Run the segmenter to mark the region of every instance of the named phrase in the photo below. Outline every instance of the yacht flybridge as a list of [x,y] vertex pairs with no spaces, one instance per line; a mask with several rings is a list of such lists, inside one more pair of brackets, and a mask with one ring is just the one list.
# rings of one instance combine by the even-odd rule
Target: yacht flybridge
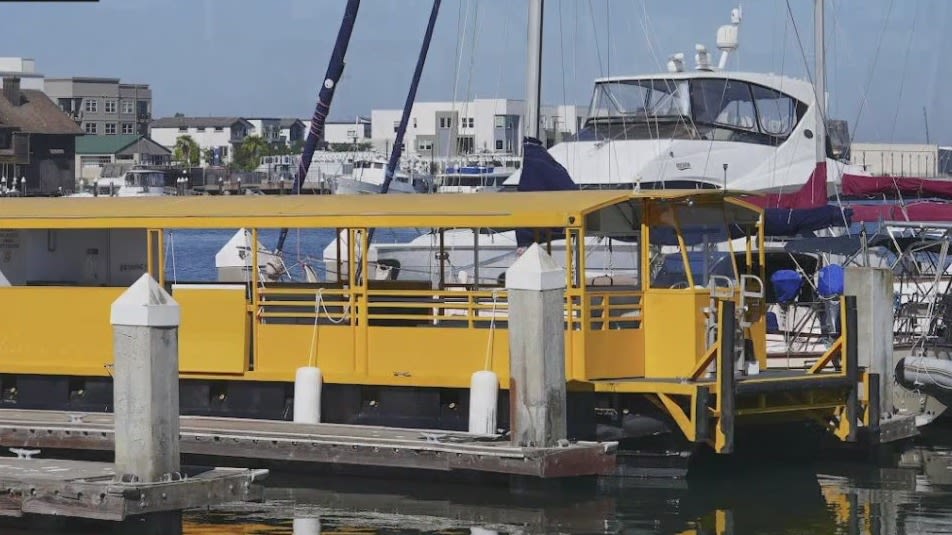
[[[724,70],[730,53],[738,48],[739,9],[732,11],[732,24],[720,27],[716,41],[722,53],[718,67],[713,65],[704,45],[696,45],[695,70],[686,69],[683,53],[670,56],[667,73],[632,76],[614,76],[596,79],[587,118],[577,137],[550,147],[550,154],[567,169],[571,177],[581,188],[653,189],[658,188],[723,188],[752,191],[794,191],[806,182],[817,165],[816,151],[817,131],[823,128],[822,111],[817,109],[814,86],[806,81],[782,75]],[[832,183],[849,166],[830,157],[832,153],[827,144],[827,165]],[[517,186],[522,172],[513,173],[504,185]],[[865,174],[861,169],[847,169],[850,173]]]

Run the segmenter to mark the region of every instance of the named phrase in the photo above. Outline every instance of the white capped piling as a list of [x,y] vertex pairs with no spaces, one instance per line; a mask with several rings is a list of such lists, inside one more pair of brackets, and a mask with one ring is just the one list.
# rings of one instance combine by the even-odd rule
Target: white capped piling
[[312,366],[306,366],[296,369],[293,404],[293,421],[297,423],[304,423],[315,424],[320,423],[321,405],[322,373],[319,368]]
[[553,447],[566,438],[566,388],[564,334],[564,307],[565,271],[537,244],[532,244],[506,272],[506,286],[509,297],[509,316],[511,441],[515,446]]
[[857,319],[857,356],[859,366],[867,369],[869,373],[879,374],[879,386],[880,415],[885,416],[893,413],[892,385],[895,379],[895,364],[893,360],[894,306],[894,284],[892,271],[884,268],[862,267],[850,267],[845,270],[845,293],[856,297]]
[[114,378],[115,471],[118,477],[135,476],[140,482],[160,481],[165,475],[180,472],[179,424],[178,327],[180,323],[180,307],[165,290],[148,274],[144,274],[112,304],[111,315],[114,337]]

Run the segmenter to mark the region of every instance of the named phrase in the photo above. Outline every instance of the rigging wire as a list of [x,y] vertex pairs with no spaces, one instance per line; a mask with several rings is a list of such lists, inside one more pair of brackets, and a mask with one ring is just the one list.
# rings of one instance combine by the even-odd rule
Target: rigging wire
[[899,85],[898,96],[896,100],[896,107],[891,127],[890,136],[890,143],[894,142],[895,131],[902,102],[905,79],[912,45],[913,38],[916,34],[918,23],[919,13],[918,4],[917,2],[914,12],[912,24],[912,29],[909,33],[902,67],[902,71],[899,80]]

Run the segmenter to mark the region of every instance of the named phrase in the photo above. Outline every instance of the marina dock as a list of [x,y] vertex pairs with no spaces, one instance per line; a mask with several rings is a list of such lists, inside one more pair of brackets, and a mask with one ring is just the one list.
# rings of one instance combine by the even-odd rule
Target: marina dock
[[253,470],[234,468],[187,468],[175,479],[151,482],[144,482],[117,478],[112,463],[20,457],[0,459],[0,491],[4,492],[0,504],[0,516],[19,517],[29,514],[62,516],[111,521],[122,521],[134,516],[174,511],[240,501],[261,501],[263,489],[255,483],[267,474],[267,470]]
[[[515,447],[506,438],[473,436],[468,433],[329,424],[302,424],[278,421],[183,416],[180,421],[181,454],[209,456],[219,459],[298,461],[310,463],[448,471],[476,471],[546,478],[606,474],[615,469],[615,443],[591,443],[581,442],[546,448]],[[112,451],[114,444],[112,414],[2,409],[0,413],[0,445],[20,447]]]

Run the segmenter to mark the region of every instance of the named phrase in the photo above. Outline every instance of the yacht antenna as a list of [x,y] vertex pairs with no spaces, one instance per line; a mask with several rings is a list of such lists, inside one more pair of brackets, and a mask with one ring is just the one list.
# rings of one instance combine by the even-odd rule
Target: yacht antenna
[[731,11],[731,23],[720,27],[717,32],[716,39],[717,45],[721,52],[718,66],[718,70],[724,70],[730,54],[736,51],[739,45],[738,36],[740,23],[742,19],[742,8],[739,6]]
[[541,89],[542,31],[544,0],[529,0],[528,31],[527,82],[527,104],[525,116],[525,136],[540,139],[540,111]]

